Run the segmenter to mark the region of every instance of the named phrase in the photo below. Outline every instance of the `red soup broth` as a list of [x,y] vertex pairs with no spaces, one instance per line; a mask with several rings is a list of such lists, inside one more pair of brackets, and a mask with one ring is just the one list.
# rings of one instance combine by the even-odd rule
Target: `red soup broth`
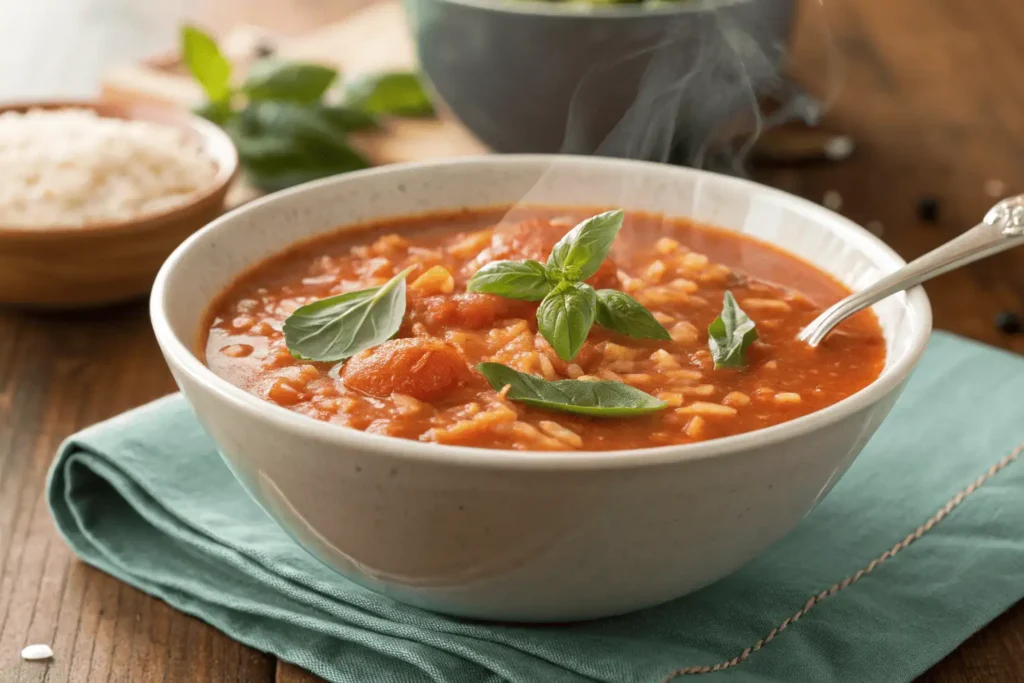
[[[527,210],[463,211],[382,221],[320,237],[279,254],[247,271],[213,302],[202,331],[201,352],[212,371],[231,383],[278,406],[345,428],[439,444],[522,450],[616,450],[690,443],[738,434],[785,422],[835,404],[870,384],[882,371],[887,353],[877,316],[866,310],[843,323],[817,349],[795,339],[799,330],[849,291],[829,275],[789,253],[746,236],[680,219],[629,212],[608,258],[588,282],[596,288],[620,289],[644,304],[671,334],[671,341],[636,339],[594,325],[577,357],[563,362],[536,328],[537,303],[466,291],[467,282],[482,265],[497,260],[546,260],[555,242],[578,222],[598,211],[575,208],[535,208]],[[396,337],[339,364],[301,361],[286,348],[281,324],[298,307],[318,299],[380,285],[409,266],[406,315]],[[598,418],[529,407],[496,392],[474,366],[494,361],[546,379],[615,380],[661,398],[669,407],[654,414],[633,417]],[[748,350],[744,369],[715,369],[708,346],[708,325],[719,315],[727,289],[756,324],[759,338]]]

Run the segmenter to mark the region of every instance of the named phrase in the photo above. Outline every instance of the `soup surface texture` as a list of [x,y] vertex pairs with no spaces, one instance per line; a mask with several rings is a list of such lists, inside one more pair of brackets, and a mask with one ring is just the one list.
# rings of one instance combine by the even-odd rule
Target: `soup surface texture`
[[[204,326],[202,346],[208,366],[221,377],[255,395],[299,413],[353,429],[427,442],[502,449],[547,450],[613,450],[689,443],[756,430],[823,409],[862,389],[879,375],[885,363],[885,343],[876,317],[869,310],[846,321],[816,350],[795,339],[797,332],[823,309],[849,292],[831,277],[798,258],[748,237],[678,219],[629,213],[608,257],[587,283],[626,292],[647,308],[669,333],[672,340],[634,339],[595,324],[572,362],[563,361],[537,329],[537,303],[466,291],[467,282],[485,263],[501,260],[546,260],[556,242],[577,223],[597,210],[536,208],[512,211],[468,211],[380,222],[304,243],[253,268],[214,301]],[[286,346],[281,325],[296,308],[319,299],[381,285],[409,266],[406,312],[396,337],[340,363],[303,361],[293,357]],[[611,380],[627,384],[663,400],[668,406],[655,413],[629,417],[599,418],[527,406],[494,389],[475,368],[481,362],[494,362],[546,379]],[[745,367],[714,369],[707,326],[721,314],[726,290],[755,324],[759,338],[747,349]]]

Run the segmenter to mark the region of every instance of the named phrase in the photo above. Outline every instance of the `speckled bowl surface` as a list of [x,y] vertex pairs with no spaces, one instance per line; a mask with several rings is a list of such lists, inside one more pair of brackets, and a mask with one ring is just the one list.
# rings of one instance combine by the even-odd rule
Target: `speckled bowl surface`
[[565,152],[663,160],[673,134],[691,157],[732,116],[751,107],[751,92],[776,86],[794,20],[794,0],[685,0],[660,4],[593,5],[588,3],[521,0],[403,0],[416,44],[418,58],[437,95],[460,121],[483,142],[498,152]]
[[561,621],[601,617],[645,607],[678,597],[730,573],[790,530],[837,481],[885,417],[925,347],[931,326],[930,308],[922,289],[893,296],[876,307],[889,348],[883,374],[866,389],[820,412],[759,431],[690,445],[608,452],[521,452],[438,445],[365,433],[311,419],[262,400],[216,376],[195,353],[207,306],[240,272],[297,241],[365,221],[428,211],[510,204],[606,205],[685,216],[750,234],[794,252],[857,288],[902,265],[898,255],[871,234],[821,206],[748,181],[667,165],[593,157],[491,156],[391,166],[329,178],[258,200],[219,218],[185,242],[166,262],[154,286],[150,310],[156,336],[177,383],[240,481],[277,521],[310,552],[348,578],[402,601],[441,612],[478,618],[523,621]]

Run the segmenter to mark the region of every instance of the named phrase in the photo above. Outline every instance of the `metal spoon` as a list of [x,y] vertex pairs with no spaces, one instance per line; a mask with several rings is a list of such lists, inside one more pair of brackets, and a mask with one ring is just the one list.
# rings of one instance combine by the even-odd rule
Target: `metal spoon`
[[866,288],[847,297],[826,310],[800,332],[796,338],[814,347],[841,321],[891,295],[918,285],[932,278],[973,262],[1014,247],[1024,245],[1024,194],[1002,200],[989,211],[980,224]]

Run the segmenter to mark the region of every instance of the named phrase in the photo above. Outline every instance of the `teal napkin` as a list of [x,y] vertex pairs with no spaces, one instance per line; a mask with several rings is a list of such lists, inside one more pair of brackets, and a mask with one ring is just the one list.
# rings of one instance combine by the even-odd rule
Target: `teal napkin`
[[85,430],[63,444],[51,471],[47,498],[57,525],[71,547],[87,562],[211,624],[240,641],[295,663],[331,681],[538,682],[661,682],[683,669],[733,665],[695,678],[710,682],[908,682],[1024,595],[1024,465],[1011,456],[1024,440],[1024,359],[949,335],[937,334],[894,412],[838,485],[794,532],[739,572],[696,594],[628,616],[580,624],[536,627],[478,623],[424,612],[368,591],[331,572],[295,545],[240,488],[180,396],[171,396]]

